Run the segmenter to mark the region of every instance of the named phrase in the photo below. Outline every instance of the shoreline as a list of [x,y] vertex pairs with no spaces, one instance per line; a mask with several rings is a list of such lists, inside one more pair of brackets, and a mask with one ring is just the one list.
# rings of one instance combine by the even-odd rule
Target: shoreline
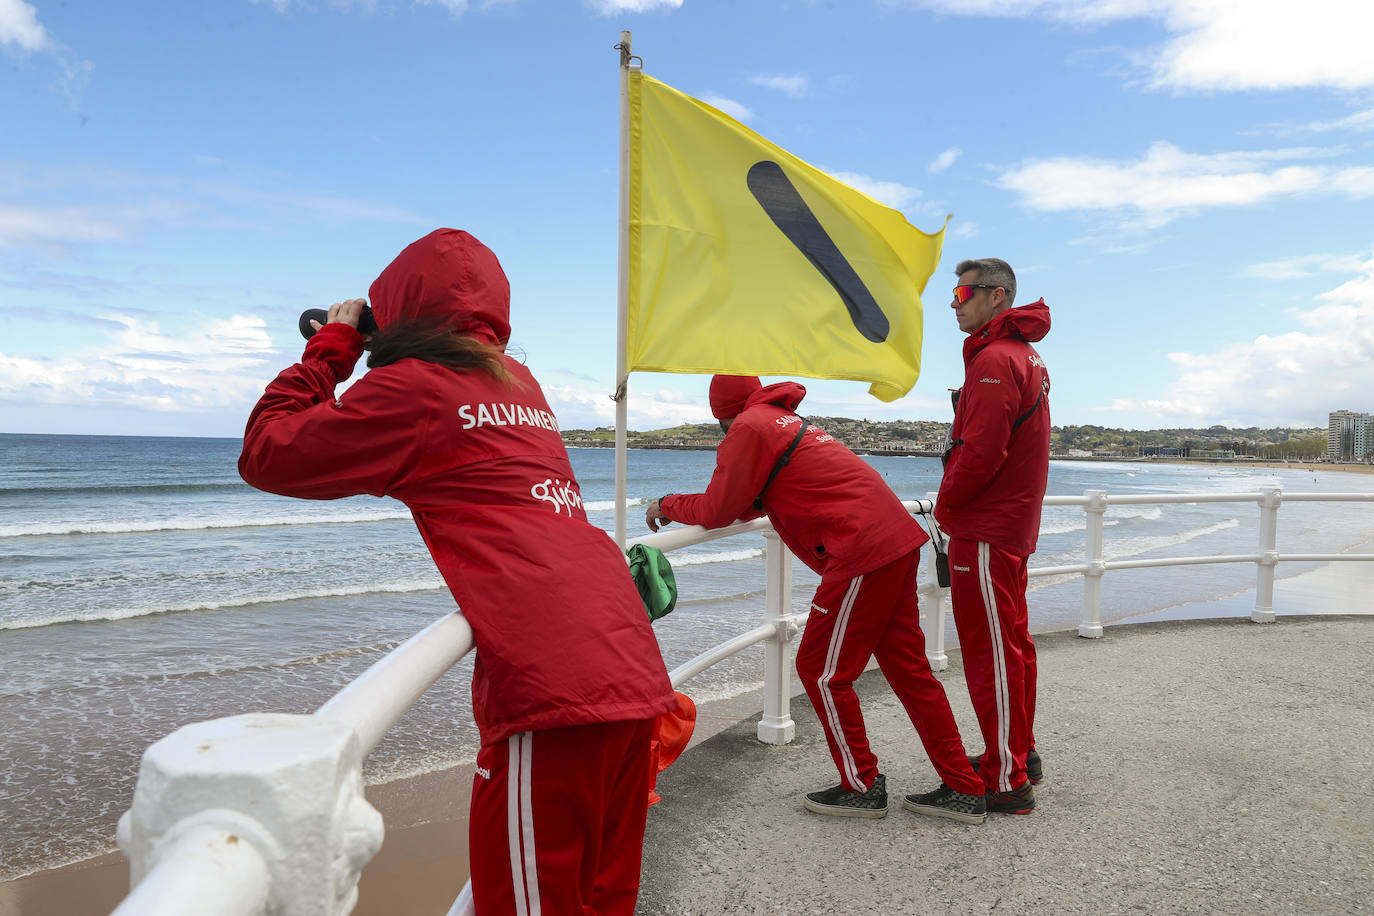
[[[1283,460],[1267,461],[1248,459],[1194,459],[1172,458],[1147,458],[1143,459],[1103,459],[1107,460],[1138,460],[1145,464],[1158,463],[1221,467],[1240,467],[1256,469],[1292,469],[1312,472],[1374,474],[1374,465],[1370,464],[1316,462],[1308,461],[1287,461]],[[1050,460],[1062,460],[1056,458]]]

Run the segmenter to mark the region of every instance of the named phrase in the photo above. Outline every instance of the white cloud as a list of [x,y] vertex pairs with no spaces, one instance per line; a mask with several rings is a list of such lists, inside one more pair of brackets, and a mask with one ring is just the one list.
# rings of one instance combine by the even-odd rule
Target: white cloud
[[1330,261],[1357,267],[1355,277],[1317,298],[1320,304],[1296,316],[1307,329],[1235,343],[1213,353],[1176,352],[1169,355],[1180,374],[1162,398],[1141,400],[1117,399],[1105,411],[1139,411],[1191,425],[1217,422],[1219,417],[1238,424],[1320,424],[1334,404],[1368,397],[1374,390],[1374,255],[1363,255],[1354,266],[1347,258]]
[[1374,108],[1354,113],[1344,118],[1331,121],[1312,121],[1298,129],[1313,132],[1323,132],[1343,130],[1349,130],[1361,132],[1374,131]]
[[853,187],[872,198],[895,209],[901,209],[922,198],[923,192],[919,189],[910,187],[897,182],[879,180],[864,174],[832,169],[822,166],[817,166],[823,171],[840,181]]
[[124,240],[139,229],[151,223],[167,222],[184,215],[185,207],[166,201],[154,201],[140,205],[108,205],[42,208],[0,202],[0,249],[40,244]]
[[754,112],[744,105],[734,100],[720,95],[711,90],[698,96],[700,100],[713,107],[718,109],[738,121],[745,122],[752,120],[755,116]]
[[109,343],[54,359],[34,359],[0,353],[0,400],[28,404],[123,407],[166,412],[191,412],[230,407],[246,410],[258,397],[277,367],[276,352],[259,317],[236,315],[228,319],[210,319],[178,336],[162,332],[158,324],[123,315],[101,316],[122,326]]
[[11,45],[23,50],[32,52],[48,50],[53,46],[52,40],[38,19],[36,9],[22,0],[0,0],[0,46]]
[[[413,0],[418,5],[435,5],[444,7],[455,16],[461,16],[474,6],[473,0]],[[495,7],[509,5],[516,0],[478,0],[475,4],[479,9],[484,11]]]
[[957,238],[966,239],[975,237],[978,233],[978,228],[976,223],[972,221],[967,221],[959,222],[955,221],[949,233],[950,237]]
[[683,0],[590,0],[592,7],[599,13],[603,15],[612,15],[620,13],[635,13],[652,11],[658,9],[675,9],[682,6]]
[[784,93],[795,98],[804,98],[808,92],[808,81],[806,77],[799,75],[786,76],[782,75],[757,75],[750,78],[751,83]]
[[[11,165],[0,167],[0,249],[45,245],[127,240],[148,227],[191,222],[256,224],[318,218],[345,221],[420,223],[418,217],[393,205],[363,201],[327,192],[250,177],[237,181],[115,171],[105,172],[82,167],[71,169]],[[49,201],[62,198],[92,202],[78,205],[53,204]]]
[[932,161],[928,167],[929,173],[938,173],[943,171],[950,167],[960,157],[962,150],[957,147],[952,147],[945,150],[941,153]]
[[[417,6],[433,5],[443,7],[455,16],[461,16],[473,8],[485,10],[515,2],[515,0],[410,0]],[[387,0],[327,0],[329,6],[343,13],[359,12],[365,14],[373,13],[393,5]],[[286,13],[294,5],[308,10],[311,6],[310,0],[249,0],[256,5],[271,6],[277,13]]]
[[1174,0],[1167,5],[1166,23],[1172,31],[1184,33],[1164,47],[1154,64],[1154,85],[1173,88],[1239,90],[1250,89],[1280,89],[1321,86],[1349,89],[1374,86],[1374,55],[1369,54],[1368,39],[1374,32],[1374,4],[1356,0],[1305,0],[1299,7],[1287,0]]
[[1329,151],[1307,148],[1192,155],[1163,140],[1152,145],[1144,157],[1134,163],[1078,157],[1062,157],[1028,161],[1003,173],[996,181],[999,186],[1020,193],[1026,206],[1043,211],[1113,211],[1125,213],[1146,227],[1157,228],[1187,212],[1210,207],[1252,206],[1276,198],[1325,194],[1340,195],[1358,199],[1374,195],[1374,167],[1346,167],[1293,163],[1329,155]]
[[1295,279],[1310,276],[1317,270],[1328,271],[1353,272],[1359,271],[1364,260],[1360,257],[1347,255],[1337,256],[1326,254],[1312,254],[1256,263],[1245,268],[1243,274],[1271,280]]
[[1025,18],[1044,17],[1088,25],[1138,18],[1157,19],[1174,36],[1147,56],[1152,87],[1197,90],[1277,89],[1324,86],[1351,89],[1374,86],[1374,54],[1369,53],[1369,36],[1374,33],[1374,4],[1361,0],[1305,0],[1299,6],[1288,0],[887,0],[894,5],[919,7],[953,15]]
[[[628,407],[628,428],[638,430],[666,428],[687,423],[713,423],[714,419],[705,400],[690,399],[680,392],[667,389],[641,391],[632,389]],[[605,390],[568,386],[543,385],[543,392],[561,427],[567,429],[586,429],[615,425],[615,406]]]

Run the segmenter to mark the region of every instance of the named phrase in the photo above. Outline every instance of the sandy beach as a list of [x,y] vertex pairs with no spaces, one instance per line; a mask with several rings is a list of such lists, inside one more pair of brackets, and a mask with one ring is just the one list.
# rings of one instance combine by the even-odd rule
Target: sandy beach
[[1247,461],[1243,459],[1201,459],[1151,458],[1146,461],[1147,464],[1176,464],[1223,467],[1239,467],[1259,469],[1284,469],[1308,471],[1316,473],[1327,472],[1374,474],[1374,465],[1368,464],[1277,461]]

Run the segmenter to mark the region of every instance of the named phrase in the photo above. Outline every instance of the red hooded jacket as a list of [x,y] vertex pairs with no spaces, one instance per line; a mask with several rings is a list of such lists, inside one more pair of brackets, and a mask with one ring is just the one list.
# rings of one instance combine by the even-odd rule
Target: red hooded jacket
[[[875,570],[923,546],[929,538],[877,472],[868,464],[820,428],[810,424],[788,462],[769,485],[763,499],[764,510],[786,545],[816,573],[826,576],[853,577]],[[779,458],[794,440],[800,419],[795,412],[807,390],[793,381],[768,385],[750,396],[717,450],[717,467],[704,494],[666,496],[659,502],[663,515],[676,521],[713,528],[762,515],[752,507]]]
[[937,501],[936,519],[949,536],[987,542],[1017,556],[1030,556],[1036,548],[1047,478],[1051,419],[1048,400],[1050,380],[1043,360],[1030,343],[1041,340],[1050,330],[1050,313],[1043,300],[999,313],[965,340],[963,354],[966,367],[965,383],[958,396],[948,456]]
[[[477,652],[473,683],[474,716],[486,745],[520,732],[589,723],[651,718],[676,706],[658,645],[620,550],[606,533],[588,523],[559,429],[538,384],[523,365],[502,356],[513,382],[509,385],[479,369],[460,371],[413,358],[374,368],[336,399],[335,386],[349,377],[364,347],[359,332],[343,323],[328,323],[308,342],[301,362],[285,370],[269,386],[249,418],[238,469],[247,483],[269,492],[317,500],[363,494],[394,497],[406,504],[442,576],[474,631]],[[381,329],[401,318],[436,317],[485,343],[504,343],[508,336],[509,284],[494,255],[469,234],[443,228],[408,246],[369,288],[374,314]]]

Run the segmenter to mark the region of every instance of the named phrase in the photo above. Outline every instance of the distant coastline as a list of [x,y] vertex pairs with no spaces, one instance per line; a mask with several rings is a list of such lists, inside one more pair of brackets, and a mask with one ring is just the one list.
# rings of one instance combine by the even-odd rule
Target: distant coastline
[[[1319,462],[1257,459],[1252,457],[1228,458],[1196,458],[1117,456],[1081,456],[1051,455],[1052,461],[1201,465],[1260,469],[1279,468],[1319,472],[1336,472],[1374,474],[1374,465],[1368,464]],[[714,451],[717,446],[702,444],[648,443],[633,441],[627,444],[627,449],[646,450]],[[940,451],[889,449],[852,448],[856,454],[870,456],[915,457],[940,458]],[[579,441],[566,443],[569,448],[613,448],[615,443],[608,441]]]
[[[1258,467],[1282,466],[1286,463],[1323,464],[1329,448],[1327,429],[1313,428],[1232,429],[1225,427],[1133,430],[1071,425],[1051,427],[1050,447],[1052,460],[1105,461],[1177,460],[1208,463],[1215,459],[1257,463]],[[808,421],[817,425],[859,454],[904,457],[939,457],[950,433],[950,422],[926,420],[879,421],[841,417],[809,416]],[[724,436],[716,423],[689,423],[670,428],[626,432],[627,447],[636,449],[714,450]],[[561,430],[566,447],[614,448],[615,430],[611,427]]]

